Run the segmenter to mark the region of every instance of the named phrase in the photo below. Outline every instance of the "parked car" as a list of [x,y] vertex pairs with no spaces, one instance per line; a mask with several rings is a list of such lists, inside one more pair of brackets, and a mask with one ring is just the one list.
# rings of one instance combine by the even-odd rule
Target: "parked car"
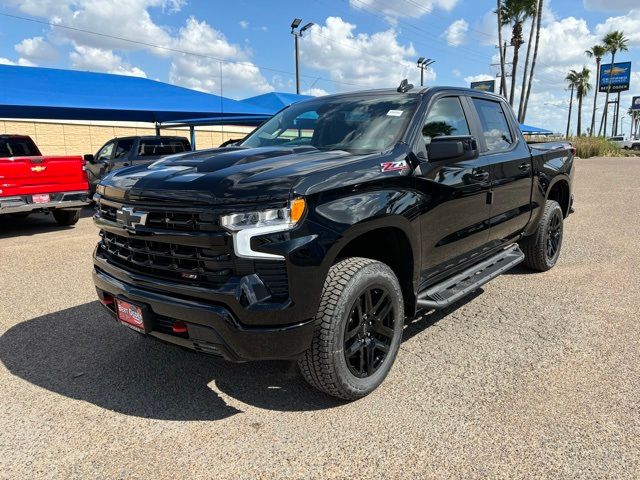
[[624,140],[622,144],[622,148],[625,149],[640,150],[640,138],[633,138],[628,140]]
[[184,154],[155,164],[112,173],[98,185],[96,222],[101,237],[94,254],[93,277],[100,301],[126,326],[165,341],[231,360],[296,359],[304,378],[319,390],[344,399],[356,399],[373,391],[385,379],[399,350],[405,320],[421,310],[441,309],[453,304],[498,275],[522,262],[532,270],[547,271],[557,263],[563,241],[563,221],[571,213],[575,149],[567,142],[527,145],[505,98],[476,90],[457,88],[413,88],[404,81],[397,90],[377,90],[320,97],[293,104],[262,125],[237,146]]
[[0,214],[12,214],[16,216],[25,217],[34,212],[52,212],[54,218],[61,225],[73,225],[79,220],[81,208],[89,202],[89,189],[84,159],[80,156],[43,156],[31,138],[23,135],[0,135]]
[[92,192],[95,192],[95,187],[102,177],[115,170],[125,167],[148,164],[165,156],[192,150],[188,138],[176,136],[132,136],[112,139],[103,145],[95,155],[84,155],[88,165],[88,174]]
[[613,137],[608,137],[607,140],[615,145],[620,148],[624,148],[625,137],[623,136],[611,136]]

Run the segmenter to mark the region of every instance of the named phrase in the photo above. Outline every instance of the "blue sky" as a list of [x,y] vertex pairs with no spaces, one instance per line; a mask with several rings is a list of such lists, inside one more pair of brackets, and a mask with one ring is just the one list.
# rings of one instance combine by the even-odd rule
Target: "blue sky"
[[[316,24],[301,40],[302,91],[313,94],[396,85],[404,76],[419,84],[419,71],[414,64],[419,55],[437,60],[427,75],[427,84],[468,86],[470,80],[490,78],[495,75],[495,30],[494,1],[460,0],[333,0],[299,1],[105,0],[1,0],[0,13],[27,18],[31,21],[0,15],[0,62],[139,75],[184,86],[240,98],[271,90],[294,91],[293,41],[289,26],[295,16]],[[632,91],[623,96],[623,104],[630,104],[631,93],[640,94],[640,0],[546,0],[537,77],[533,90],[527,122],[563,131],[569,97],[562,80],[569,69],[592,64],[582,53],[611,29],[622,29],[630,39],[630,50],[617,58],[633,62]],[[590,103],[587,99],[584,118],[590,117]],[[134,40],[139,43],[123,41],[118,38]]]

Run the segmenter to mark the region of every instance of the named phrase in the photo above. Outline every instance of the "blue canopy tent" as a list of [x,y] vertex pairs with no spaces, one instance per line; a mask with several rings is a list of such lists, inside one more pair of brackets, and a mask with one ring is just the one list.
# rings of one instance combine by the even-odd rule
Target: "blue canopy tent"
[[259,117],[268,118],[273,111],[253,104],[245,103],[216,95],[196,91],[144,78],[109,74],[34,67],[0,65],[0,118],[26,118],[74,120],[136,121],[160,124],[164,122],[206,117],[211,118]]
[[281,92],[269,92],[269,93],[247,98],[240,101],[243,103],[253,105],[269,110],[274,114],[283,108],[299,101],[312,98],[312,96]]
[[176,122],[169,122],[172,126],[183,125],[231,125],[256,126],[260,124],[283,108],[299,101],[307,99],[314,98],[313,96],[303,95],[281,92],[271,92],[261,95],[240,100],[239,102],[259,109],[262,111],[269,111],[268,115],[261,114],[257,115],[233,116],[198,118],[187,119]]
[[527,125],[523,124],[520,124],[520,128],[522,132],[522,133],[527,134],[548,135],[554,134],[552,133],[554,132],[541,128]]

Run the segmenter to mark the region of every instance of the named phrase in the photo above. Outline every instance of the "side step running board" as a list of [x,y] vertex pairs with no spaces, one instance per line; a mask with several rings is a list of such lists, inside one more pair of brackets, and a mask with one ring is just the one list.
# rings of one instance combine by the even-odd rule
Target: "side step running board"
[[513,244],[497,254],[473,266],[454,276],[444,280],[440,283],[433,286],[418,295],[417,305],[419,308],[440,309],[448,306],[474,291],[484,284],[523,261],[525,256],[517,244]]

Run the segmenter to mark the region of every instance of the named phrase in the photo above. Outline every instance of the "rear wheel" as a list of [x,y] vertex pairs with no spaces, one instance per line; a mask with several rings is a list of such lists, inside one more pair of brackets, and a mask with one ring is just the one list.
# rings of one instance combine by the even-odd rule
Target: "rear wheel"
[[555,201],[551,200],[547,200],[545,204],[545,209],[541,220],[535,233],[521,240],[520,245],[525,255],[525,265],[533,270],[542,271],[546,271],[552,268],[556,263],[559,257],[563,238],[563,212],[559,204]]
[[342,261],[331,267],[325,283],[319,311],[316,317],[316,329],[311,347],[299,361],[300,370],[307,381],[313,386],[329,395],[348,400],[360,398],[370,393],[381,384],[391,368],[397,354],[401,340],[404,316],[402,293],[396,276],[387,265],[370,259],[354,257]]
[[53,216],[56,221],[59,225],[65,226],[69,226],[74,225],[79,221],[81,210],[79,209],[75,209],[73,210],[53,210]]

